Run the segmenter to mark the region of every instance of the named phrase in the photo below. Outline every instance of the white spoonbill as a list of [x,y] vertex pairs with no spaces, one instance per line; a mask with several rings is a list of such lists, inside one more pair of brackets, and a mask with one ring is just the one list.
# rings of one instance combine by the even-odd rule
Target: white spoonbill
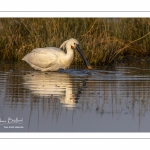
[[[74,52],[73,49],[77,49],[82,58],[88,69],[92,69],[91,65],[89,63],[85,57],[84,56],[79,46],[79,42],[76,39],[72,38],[68,40],[63,42],[60,47],[61,48],[51,47],[39,48],[33,49],[30,53],[25,56],[24,56],[22,60],[26,61],[28,64],[36,70],[47,71],[56,71],[60,69],[65,69],[69,67],[72,61],[74,56]],[[67,52],[66,53],[60,49],[66,49]]]

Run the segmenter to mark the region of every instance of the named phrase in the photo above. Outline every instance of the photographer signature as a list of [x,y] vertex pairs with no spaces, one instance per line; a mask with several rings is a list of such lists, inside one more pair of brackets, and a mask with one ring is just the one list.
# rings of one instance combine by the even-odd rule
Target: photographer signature
[[9,116],[7,120],[2,120],[0,117],[0,125],[7,124],[22,124],[23,122],[23,117],[22,119],[18,119],[18,117],[17,117],[14,119],[13,119],[10,117]]

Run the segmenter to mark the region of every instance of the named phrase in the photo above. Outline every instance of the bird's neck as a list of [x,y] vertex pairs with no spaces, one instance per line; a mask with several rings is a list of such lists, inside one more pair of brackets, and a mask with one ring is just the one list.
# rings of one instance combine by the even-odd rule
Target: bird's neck
[[66,46],[66,50],[67,52],[65,56],[65,57],[69,64],[70,62],[70,65],[72,61],[74,56],[74,52],[71,48],[70,46]]
[[69,57],[73,57],[74,56],[74,52],[72,48],[71,50],[71,47],[67,45],[66,48],[67,53],[65,54]]

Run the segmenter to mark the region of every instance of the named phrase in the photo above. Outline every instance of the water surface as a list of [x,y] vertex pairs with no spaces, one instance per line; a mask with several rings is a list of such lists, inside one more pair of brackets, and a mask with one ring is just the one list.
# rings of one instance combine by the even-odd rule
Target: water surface
[[24,63],[20,64],[1,64],[0,67],[0,132],[149,132],[150,130],[150,70],[148,67],[132,66],[122,66],[111,68],[100,68],[96,67],[89,71],[84,66],[83,68],[77,67],[73,67],[65,71],[62,70],[58,72],[42,72],[33,70],[29,65]]

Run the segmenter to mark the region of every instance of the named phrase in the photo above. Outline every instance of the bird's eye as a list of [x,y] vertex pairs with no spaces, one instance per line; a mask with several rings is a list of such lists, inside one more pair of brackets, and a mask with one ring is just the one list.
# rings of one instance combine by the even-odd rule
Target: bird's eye
[[73,44],[76,45],[76,43]]

